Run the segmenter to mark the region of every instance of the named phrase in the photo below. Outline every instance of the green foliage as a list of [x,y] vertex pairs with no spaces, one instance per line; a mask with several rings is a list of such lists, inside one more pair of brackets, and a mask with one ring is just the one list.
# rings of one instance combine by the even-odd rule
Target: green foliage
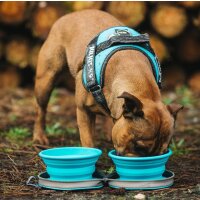
[[25,139],[31,136],[30,130],[28,128],[18,127],[13,127],[15,128],[11,128],[7,131],[2,134],[4,134],[6,139],[10,141],[20,142],[21,141],[23,142]]
[[48,125],[46,127],[46,133],[50,136],[56,136],[63,135],[66,131],[63,129],[62,128],[60,123],[54,123],[56,124]]
[[72,134],[77,134],[77,129],[75,128],[70,127],[66,128],[66,130],[68,133],[69,134],[74,135]]
[[49,102],[51,104],[52,104],[56,103],[58,99],[58,90],[54,89],[52,93],[51,92],[51,96]]
[[170,105],[168,104],[172,103],[172,100],[169,98],[165,98],[164,97],[163,102],[165,105]]
[[[196,99],[193,94],[187,86],[184,85],[180,87],[177,87],[175,91],[176,95],[176,99],[175,101],[178,103],[184,106],[188,107],[192,106],[196,103]],[[173,102],[174,100],[173,100],[170,98],[167,97],[163,99],[164,104],[168,105],[169,104]]]
[[108,169],[104,170],[104,172],[110,174],[114,172],[115,171],[115,167],[113,166],[112,166]]
[[192,93],[188,87],[186,86],[180,86],[182,87],[177,87],[176,90],[177,98],[177,102],[184,106],[189,106],[193,105],[196,101]]
[[9,115],[10,122],[11,121],[13,122],[17,120],[17,116],[13,114]]
[[180,139],[177,143],[173,138],[172,141],[170,145],[170,147],[172,150],[174,155],[184,155],[188,153],[188,151],[185,146],[185,141],[184,139]]
[[46,133],[50,136],[58,136],[68,133],[68,134],[72,134],[72,135],[77,133],[77,130],[74,128],[69,127],[65,128],[62,127],[60,123],[54,123],[56,124],[47,125],[46,128]]

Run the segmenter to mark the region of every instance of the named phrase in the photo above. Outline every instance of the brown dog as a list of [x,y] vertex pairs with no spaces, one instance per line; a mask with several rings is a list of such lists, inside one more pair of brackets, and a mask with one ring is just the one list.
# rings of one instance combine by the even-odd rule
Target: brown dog
[[[112,130],[112,138],[114,146],[119,154],[128,155],[154,155],[161,154],[166,151],[172,135],[174,126],[174,117],[181,107],[171,106],[166,107],[162,102],[160,92],[153,75],[151,65],[148,59],[141,52],[134,50],[124,50],[118,52],[113,55],[107,64],[103,91],[114,122],[114,126]],[[84,10],[86,11],[76,12],[62,17],[54,24],[47,39],[41,49],[38,60],[35,88],[35,93],[38,105],[37,117],[35,122],[33,140],[44,144],[48,144],[48,140],[44,133],[46,110],[50,95],[58,77],[67,66],[75,79],[76,83],[76,90],[75,94],[77,107],[77,120],[80,133],[81,142],[83,146],[94,147],[93,138],[95,127],[95,114],[106,114],[102,107],[97,104],[91,93],[87,92],[82,83],[82,71],[83,61],[87,45],[99,32],[113,26],[122,26],[124,25],[107,13],[96,10]]]

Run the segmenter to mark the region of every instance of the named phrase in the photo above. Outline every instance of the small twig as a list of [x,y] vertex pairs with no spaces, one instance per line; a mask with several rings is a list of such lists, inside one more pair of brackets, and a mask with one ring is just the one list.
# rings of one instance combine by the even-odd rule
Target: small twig
[[13,159],[8,155],[7,154],[8,157],[14,165],[12,165],[12,166],[17,173],[19,173],[19,171],[16,166],[17,166],[17,165]]
[[187,148],[187,150],[192,151],[200,151],[200,148]]
[[8,157],[12,162],[16,167],[17,165],[13,159],[8,155],[7,154]]
[[19,153],[30,154],[37,154],[33,151],[29,151],[21,150],[15,150],[15,153]]

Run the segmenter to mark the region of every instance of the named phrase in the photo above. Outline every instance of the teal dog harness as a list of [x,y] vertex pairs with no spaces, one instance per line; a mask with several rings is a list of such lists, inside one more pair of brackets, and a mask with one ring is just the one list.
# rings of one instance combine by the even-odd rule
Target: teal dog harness
[[112,55],[118,51],[123,50],[137,50],[144,54],[147,57],[151,64],[153,73],[156,81],[160,89],[161,87],[161,70],[160,65],[156,56],[154,52],[149,43],[149,38],[148,34],[141,34],[134,30],[130,28],[123,26],[117,27],[112,27],[100,33],[91,41],[87,47],[86,54],[84,59],[84,63],[82,77],[82,81],[84,86],[87,91],[91,92],[94,98],[104,109],[108,113],[110,113],[105,97],[102,90],[104,86],[104,74],[106,66],[108,62]]

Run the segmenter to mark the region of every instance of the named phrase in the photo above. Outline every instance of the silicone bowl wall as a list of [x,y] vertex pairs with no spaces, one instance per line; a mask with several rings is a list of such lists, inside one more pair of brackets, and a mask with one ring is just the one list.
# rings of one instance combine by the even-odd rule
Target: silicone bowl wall
[[165,165],[172,154],[172,150],[168,149],[168,152],[162,155],[157,156],[145,157],[129,157],[117,156],[115,150],[110,151],[108,155],[110,156],[113,161],[116,167],[116,170],[120,177],[120,179],[127,180],[158,180],[163,178],[162,175],[166,169]]
[[63,181],[84,180],[91,179],[92,175],[95,170],[95,165],[99,157],[102,153],[102,151],[98,149],[93,148],[79,147],[62,147],[60,148],[54,148],[42,151],[39,154],[46,166],[47,173],[50,175],[50,179],[52,180]]

